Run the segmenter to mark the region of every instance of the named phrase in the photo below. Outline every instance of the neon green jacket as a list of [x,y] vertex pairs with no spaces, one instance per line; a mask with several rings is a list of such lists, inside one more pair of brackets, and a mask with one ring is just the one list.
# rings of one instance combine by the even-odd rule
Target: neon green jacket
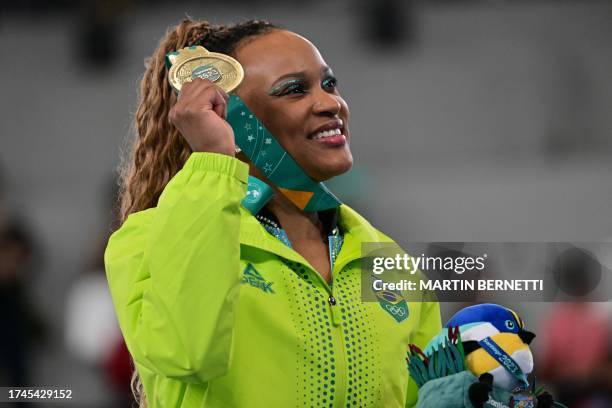
[[401,407],[416,405],[417,386],[409,380],[405,357],[409,342],[423,347],[441,328],[439,305],[433,302],[408,303],[407,317],[400,321],[377,303],[361,302],[360,254],[362,242],[386,242],[391,241],[346,205],[340,208],[339,225],[344,232],[344,244],[333,266],[333,286],[328,285],[303,257],[267,232],[240,203],[246,192],[248,166],[235,158],[215,153],[193,153],[184,166],[166,186],[156,207],[132,214],[110,238],[105,254],[107,277],[123,335],[141,377],[150,407]]

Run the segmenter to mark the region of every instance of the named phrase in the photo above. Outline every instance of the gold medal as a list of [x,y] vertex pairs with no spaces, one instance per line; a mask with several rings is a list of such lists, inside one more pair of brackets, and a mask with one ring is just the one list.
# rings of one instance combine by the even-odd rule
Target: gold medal
[[210,52],[201,46],[192,46],[167,54],[166,59],[166,63],[169,67],[168,77],[171,86],[179,93],[183,84],[191,81],[195,78],[201,78],[210,80],[222,88],[225,92],[229,93],[235,89],[242,81],[244,77],[244,72],[240,63],[230,56],[220,53]]

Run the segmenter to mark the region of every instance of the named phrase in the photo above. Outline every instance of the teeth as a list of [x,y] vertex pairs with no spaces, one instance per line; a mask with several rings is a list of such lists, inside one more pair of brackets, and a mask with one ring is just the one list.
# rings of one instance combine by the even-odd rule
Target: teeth
[[320,132],[316,134],[313,138],[314,140],[319,139],[337,135],[340,135],[341,133],[340,129],[338,128],[334,129],[333,129]]

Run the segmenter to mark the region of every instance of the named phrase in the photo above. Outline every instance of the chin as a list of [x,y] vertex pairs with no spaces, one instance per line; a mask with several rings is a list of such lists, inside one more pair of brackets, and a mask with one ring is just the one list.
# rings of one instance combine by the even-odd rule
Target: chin
[[343,160],[339,160],[333,163],[328,163],[322,164],[315,169],[310,173],[314,175],[313,179],[317,181],[325,181],[337,176],[339,176],[347,172],[351,169],[353,162],[352,156],[349,156]]

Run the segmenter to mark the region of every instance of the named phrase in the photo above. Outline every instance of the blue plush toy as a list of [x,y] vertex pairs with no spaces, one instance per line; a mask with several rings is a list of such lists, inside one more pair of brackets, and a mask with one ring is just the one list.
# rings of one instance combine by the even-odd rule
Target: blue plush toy
[[526,377],[533,371],[533,358],[529,345],[536,336],[527,330],[521,318],[512,310],[496,304],[480,304],[462,309],[451,318],[440,333],[430,341],[423,352],[412,344],[408,359],[408,367],[411,375],[420,387],[418,408],[455,408],[505,407],[509,408],[530,407],[548,408],[562,405],[555,402],[550,394],[533,390]]

